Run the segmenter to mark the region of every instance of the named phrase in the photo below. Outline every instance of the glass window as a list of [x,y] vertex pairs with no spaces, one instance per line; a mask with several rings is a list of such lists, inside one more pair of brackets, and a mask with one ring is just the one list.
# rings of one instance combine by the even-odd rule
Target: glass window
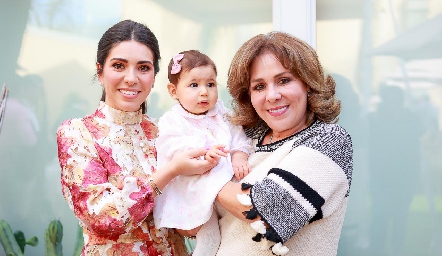
[[333,0],[329,1],[317,1],[317,51],[326,71],[335,77],[338,97],[342,99],[342,114],[339,122],[352,134],[354,146],[354,167],[352,187],[347,213],[340,242],[338,255],[442,255],[442,224],[441,169],[442,137],[441,128],[442,86],[442,4],[436,0],[418,0],[358,1]]

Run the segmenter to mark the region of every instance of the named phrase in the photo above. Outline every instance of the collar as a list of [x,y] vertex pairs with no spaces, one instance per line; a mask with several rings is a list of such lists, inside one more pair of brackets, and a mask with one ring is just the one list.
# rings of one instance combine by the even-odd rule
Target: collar
[[223,106],[223,104],[222,100],[218,99],[217,102],[213,108],[209,110],[206,114],[196,115],[189,112],[184,109],[181,105],[182,104],[176,103],[175,106],[174,104],[170,110],[177,113],[182,116],[189,118],[196,119],[202,119],[208,116],[214,116],[218,114],[220,110]]
[[100,101],[97,111],[101,112],[104,116],[103,118],[111,122],[122,125],[127,125],[136,124],[141,122],[143,116],[141,107],[138,111],[130,112],[128,112],[116,109],[111,107],[104,102]]

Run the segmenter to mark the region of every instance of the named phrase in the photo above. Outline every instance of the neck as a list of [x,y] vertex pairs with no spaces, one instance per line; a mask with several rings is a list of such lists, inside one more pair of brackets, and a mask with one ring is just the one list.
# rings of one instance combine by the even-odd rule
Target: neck
[[204,115],[208,113],[208,110],[202,113],[194,113],[188,110],[183,106],[179,100],[178,101],[178,102],[185,111],[191,114],[196,115]]
[[293,135],[304,129],[309,126],[307,124],[303,124],[294,128],[282,131],[279,131],[271,130],[270,137],[270,143],[284,139]]

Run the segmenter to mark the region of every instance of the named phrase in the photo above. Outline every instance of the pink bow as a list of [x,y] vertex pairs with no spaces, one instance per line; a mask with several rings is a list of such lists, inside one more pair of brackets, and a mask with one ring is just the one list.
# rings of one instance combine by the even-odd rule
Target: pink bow
[[175,56],[174,54],[173,60],[173,64],[171,70],[171,74],[176,74],[180,72],[181,70],[181,66],[178,62],[183,59],[184,55],[185,54],[176,54]]

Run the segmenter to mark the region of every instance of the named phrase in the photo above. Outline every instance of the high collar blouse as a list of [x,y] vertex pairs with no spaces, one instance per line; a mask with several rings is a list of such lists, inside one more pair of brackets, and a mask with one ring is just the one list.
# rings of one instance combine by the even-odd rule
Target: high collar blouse
[[153,250],[163,255],[173,255],[167,232],[161,232],[153,228],[153,220],[150,214],[154,205],[152,190],[147,181],[148,175],[156,171],[156,154],[154,143],[158,133],[155,123],[140,110],[135,112],[126,112],[112,108],[101,101],[95,113],[80,119],[71,119],[64,122],[57,131],[58,155],[61,168],[61,175],[62,191],[66,201],[77,217],[84,231],[86,255],[108,255],[116,252],[122,255],[131,255],[135,250],[149,256]]

